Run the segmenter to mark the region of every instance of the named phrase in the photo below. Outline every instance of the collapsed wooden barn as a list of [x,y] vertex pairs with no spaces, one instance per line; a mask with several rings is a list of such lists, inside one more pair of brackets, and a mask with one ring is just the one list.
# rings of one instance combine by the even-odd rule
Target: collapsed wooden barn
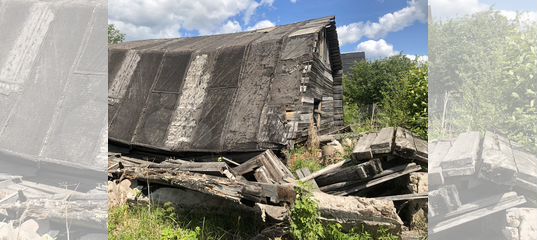
[[279,149],[307,136],[310,122],[314,123],[320,132],[326,132],[343,125],[342,86],[341,61],[334,17],[328,17],[298,23],[246,32],[188,38],[133,41],[111,46],[109,50],[109,139],[111,143],[175,152],[201,152],[254,151],[266,149]]

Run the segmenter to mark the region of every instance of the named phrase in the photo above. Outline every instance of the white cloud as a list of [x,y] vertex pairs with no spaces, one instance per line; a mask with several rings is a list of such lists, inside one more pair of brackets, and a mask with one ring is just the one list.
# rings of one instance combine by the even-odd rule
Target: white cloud
[[480,3],[479,0],[429,0],[429,4],[431,5],[431,10],[433,19],[449,19],[463,16],[468,15],[489,9],[490,5]]
[[410,55],[404,55],[408,58],[412,60],[416,60],[417,57],[417,61],[421,63],[425,63],[428,62],[428,56],[426,55],[422,56]]
[[358,42],[363,37],[367,37],[371,39],[378,39],[385,36],[389,33],[399,31],[411,25],[417,21],[426,22],[428,14],[427,0],[409,0],[408,6],[395,12],[386,14],[378,19],[378,22],[359,22],[341,26],[337,28],[338,36],[341,46]]
[[228,20],[219,30],[215,32],[211,32],[210,34],[216,34],[233,33],[242,31],[242,27],[241,27],[240,23],[234,20]]
[[369,40],[362,42],[357,45],[356,50],[360,52],[365,52],[366,57],[373,59],[383,58],[399,54],[399,52],[395,51],[393,45],[392,45],[388,43],[383,39],[381,39],[377,41],[375,40]]
[[291,3],[296,3],[298,1],[296,0],[290,0]]
[[263,20],[256,23],[256,24],[252,26],[247,28],[248,31],[256,30],[257,29],[261,29],[265,28],[274,27],[275,25],[274,23],[268,20]]
[[195,1],[187,0],[111,0],[108,1],[109,17],[109,22],[116,25],[120,31],[126,34],[128,40],[168,37],[179,37],[179,30],[197,31],[202,34],[236,30],[241,24],[231,18],[242,15],[244,24],[248,24],[258,8],[262,6],[272,6],[274,0],[199,0]]

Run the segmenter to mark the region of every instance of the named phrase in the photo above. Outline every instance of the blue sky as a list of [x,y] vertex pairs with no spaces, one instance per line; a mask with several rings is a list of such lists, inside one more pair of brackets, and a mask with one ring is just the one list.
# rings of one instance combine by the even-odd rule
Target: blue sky
[[[366,0],[368,1],[344,0],[326,1],[318,0],[297,0],[295,4],[290,1],[275,1],[272,7],[260,9],[257,14],[252,18],[256,20],[269,19],[277,25],[286,24],[301,21],[307,19],[317,18],[327,16],[336,16],[336,22],[337,26],[341,26],[359,22],[377,22],[379,18],[389,13],[395,12],[406,7],[408,5],[406,0]],[[395,51],[401,51],[405,54],[420,55],[427,55],[427,23],[416,21],[410,26],[399,31],[388,33],[383,39],[388,43],[393,45]],[[348,44],[341,46],[341,52],[354,52],[359,42],[354,44]],[[359,41],[371,40],[367,37],[363,37]],[[374,41],[379,39],[372,38]]]
[[186,37],[244,31],[277,25],[283,25],[326,16],[336,16],[341,52],[365,51],[368,58],[372,59],[385,57],[400,53],[411,55],[427,55],[427,0],[334,0],[330,1],[314,0],[200,0],[194,1],[182,0],[109,0],[109,21],[127,35],[127,40]]
[[368,58],[373,59],[390,56],[401,52],[406,55],[427,56],[427,6],[431,5],[434,19],[448,19],[486,10],[493,6],[509,17],[515,16],[517,11],[529,11],[524,18],[532,21],[537,21],[537,3],[533,0],[382,0],[216,0],[109,0],[109,21],[127,35],[127,40],[186,37],[244,31],[267,27],[292,23],[310,19],[328,16],[336,16],[341,52],[365,51]]

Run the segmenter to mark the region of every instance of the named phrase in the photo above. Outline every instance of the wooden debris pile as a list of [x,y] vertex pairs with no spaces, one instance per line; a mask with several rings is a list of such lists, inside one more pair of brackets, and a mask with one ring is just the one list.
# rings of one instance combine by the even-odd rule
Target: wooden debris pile
[[[379,200],[386,200],[394,202],[397,211],[407,227],[411,229],[417,227],[418,221],[426,225],[421,227],[426,229],[427,217],[427,197],[428,187],[427,172],[428,146],[426,141],[415,136],[407,129],[389,127],[381,129],[378,133],[369,133],[359,138],[352,151],[351,159],[332,164],[321,170],[310,174],[306,169],[301,169],[299,173],[301,181],[308,182],[320,191],[337,196],[351,196],[373,198]],[[331,140],[338,137],[334,136],[320,136],[321,139],[327,139]]]
[[[258,213],[272,221],[284,221],[296,198],[295,189],[300,181],[309,182],[316,187],[313,196],[318,203],[323,221],[340,223],[346,229],[356,228],[362,226],[376,230],[380,227],[384,227],[393,232],[399,233],[404,226],[396,207],[402,208],[412,202],[424,202],[415,209],[424,209],[422,215],[426,216],[427,181],[425,172],[418,173],[427,163],[427,145],[420,139],[416,138],[407,130],[400,128],[385,128],[377,134],[365,136],[358,141],[352,159],[345,160],[313,173],[307,168],[297,170],[298,179],[272,150],[265,151],[245,161],[239,161],[222,158],[216,162],[194,162],[168,158],[151,161],[136,155],[109,153],[109,176],[113,186],[120,186],[128,179],[133,188],[137,188],[153,200],[172,201],[184,209],[193,208],[219,212],[223,208],[238,210],[249,210]],[[369,157],[364,156],[369,150]],[[369,137],[372,141],[366,142]]]
[[[483,137],[479,132],[465,132],[453,140],[432,141],[429,147],[431,151],[431,165],[429,171],[431,190],[429,194],[429,204],[430,234],[443,235],[466,228],[471,229],[485,224],[489,226],[489,233],[495,236],[503,234],[507,239],[530,239],[529,236],[536,236],[529,229],[537,229],[537,221],[520,227],[516,219],[531,219],[530,215],[537,210],[537,156],[526,152],[508,139],[498,134],[491,132],[486,132]],[[495,219],[503,219],[495,223]],[[506,217],[496,217],[501,215]]]
[[[23,179],[23,177],[0,174],[0,220],[0,236],[6,236],[10,239],[27,239],[80,238],[86,236],[102,236],[97,234],[105,230],[107,218],[107,197],[105,189],[95,189],[85,193],[72,190],[67,187],[53,186]],[[9,236],[20,236],[13,238]]]

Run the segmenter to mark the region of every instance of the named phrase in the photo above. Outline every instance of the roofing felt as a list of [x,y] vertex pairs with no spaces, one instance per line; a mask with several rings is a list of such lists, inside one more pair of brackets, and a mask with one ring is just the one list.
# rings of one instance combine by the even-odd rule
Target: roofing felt
[[[68,0],[63,1],[13,0],[3,0],[0,6],[0,30],[2,37],[0,44],[0,117],[0,161],[15,162],[22,159],[39,164],[45,162],[72,165],[85,168],[102,169],[106,166],[106,156],[99,161],[97,155],[105,141],[106,115],[106,54],[106,34],[107,14],[105,1]],[[2,163],[3,170],[7,172],[5,163]]]
[[326,39],[330,56],[330,68],[336,72],[341,69],[341,64],[334,17],[328,17],[288,25],[238,33],[188,38],[149,40],[122,43],[109,47],[109,139],[114,142],[175,152],[192,151],[222,152],[227,151],[250,151],[276,147],[287,144],[285,135],[289,128],[281,119],[286,107],[300,101],[300,86],[303,63],[313,61],[315,49],[321,35]]

